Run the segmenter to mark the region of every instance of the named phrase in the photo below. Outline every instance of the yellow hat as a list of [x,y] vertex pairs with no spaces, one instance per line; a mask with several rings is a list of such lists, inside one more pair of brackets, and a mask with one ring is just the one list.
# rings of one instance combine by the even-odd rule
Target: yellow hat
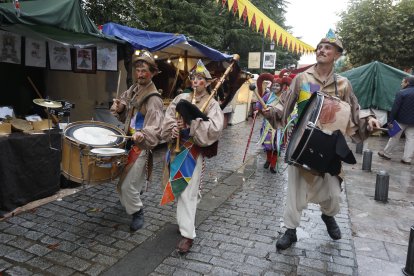
[[328,34],[327,32],[326,37],[322,38],[320,42],[318,43],[317,47],[318,49],[319,44],[324,43],[328,43],[334,45],[338,48],[341,53],[343,52],[343,47],[342,43],[337,37],[332,29],[329,29]]

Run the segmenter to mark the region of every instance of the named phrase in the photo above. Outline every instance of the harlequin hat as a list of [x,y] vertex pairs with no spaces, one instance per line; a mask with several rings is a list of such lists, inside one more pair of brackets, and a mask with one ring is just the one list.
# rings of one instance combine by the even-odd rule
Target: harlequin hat
[[341,53],[343,52],[343,47],[342,43],[338,38],[332,29],[329,29],[328,33],[327,33],[325,38],[322,38],[320,42],[318,43],[317,48],[322,43],[328,43],[334,45],[338,48]]
[[132,58],[132,63],[134,64],[138,61],[143,61],[152,66],[156,69],[158,70],[158,67],[156,63],[154,58],[151,53],[145,50],[136,50]]
[[211,75],[207,69],[206,68],[201,59],[199,61],[198,59],[196,66],[191,70],[190,75],[190,76],[198,74],[198,75],[202,75],[204,78],[208,79],[212,79]]

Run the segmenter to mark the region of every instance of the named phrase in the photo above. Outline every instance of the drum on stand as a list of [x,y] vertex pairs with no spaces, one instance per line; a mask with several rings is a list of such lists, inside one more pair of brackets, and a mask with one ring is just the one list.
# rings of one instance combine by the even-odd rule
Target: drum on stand
[[116,137],[125,135],[124,131],[112,125],[103,122],[91,121],[81,121],[69,124],[65,129],[62,138],[62,161],[61,166],[63,175],[69,180],[80,183],[96,184],[111,180],[119,175],[127,160],[127,154],[124,148],[126,141],[124,137]]

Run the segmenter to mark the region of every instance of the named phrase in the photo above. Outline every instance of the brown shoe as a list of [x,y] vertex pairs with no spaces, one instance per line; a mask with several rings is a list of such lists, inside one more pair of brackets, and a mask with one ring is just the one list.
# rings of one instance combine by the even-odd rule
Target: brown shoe
[[381,152],[378,152],[378,155],[384,159],[386,160],[390,160],[391,158],[385,155],[383,151],[379,151]]
[[402,163],[406,165],[411,165],[411,162],[406,162],[408,161],[401,160],[401,164]]
[[180,254],[184,254],[188,252],[192,246],[193,242],[193,240],[188,238],[182,237],[181,238],[177,245],[177,249]]

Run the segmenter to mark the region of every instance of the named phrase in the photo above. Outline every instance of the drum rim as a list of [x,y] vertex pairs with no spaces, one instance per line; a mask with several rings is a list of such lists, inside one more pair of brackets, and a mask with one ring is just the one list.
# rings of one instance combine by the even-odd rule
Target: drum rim
[[101,148],[118,147],[125,143],[127,139],[120,137],[118,137],[115,142],[103,145],[99,145],[89,144],[79,140],[72,136],[67,135],[70,131],[73,132],[77,129],[79,129],[75,127],[88,126],[93,126],[95,127],[100,126],[107,129],[114,130],[117,134],[125,136],[125,132],[121,129],[117,127],[107,123],[98,121],[77,121],[79,122],[74,122],[67,125],[63,133],[63,138],[65,138],[74,143],[89,146],[95,148]]
[[[107,147],[103,147],[105,148],[94,148],[90,150],[91,153],[97,156],[109,157],[112,156],[118,156],[126,153],[126,150],[119,148]],[[100,152],[98,151],[102,150],[105,149],[111,149],[115,151],[111,153],[110,152],[104,153],[105,152]]]

